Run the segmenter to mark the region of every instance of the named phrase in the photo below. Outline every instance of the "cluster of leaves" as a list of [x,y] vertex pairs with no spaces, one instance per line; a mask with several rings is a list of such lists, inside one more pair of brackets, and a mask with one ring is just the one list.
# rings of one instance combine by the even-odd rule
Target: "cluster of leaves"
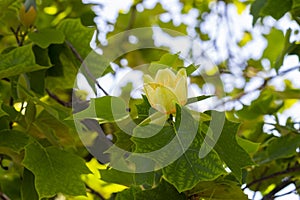
[[[285,124],[279,124],[278,114],[291,107],[300,97],[300,90],[296,88],[286,79],[284,91],[279,91],[269,83],[277,77],[290,71],[280,71],[286,55],[296,55],[300,58],[300,46],[299,41],[290,42],[291,30],[285,33],[273,27],[265,37],[269,43],[260,60],[247,60],[246,64],[240,66],[246,83],[258,77],[260,72],[268,71],[262,66],[262,59],[268,59],[270,63],[270,70],[275,70],[276,75],[267,77],[257,89],[259,97],[249,105],[243,105],[243,109],[227,112],[225,123],[220,136],[209,154],[203,158],[199,158],[199,151],[203,143],[210,144],[213,138],[206,140],[212,113],[201,113],[199,122],[195,120],[187,109],[178,107],[175,120],[170,119],[160,132],[150,138],[140,138],[128,135],[117,127],[116,113],[112,113],[112,105],[118,106],[119,121],[126,117],[131,117],[138,123],[148,117],[150,106],[146,99],[132,99],[129,106],[130,114],[120,98],[108,96],[92,99],[88,105],[84,96],[73,92],[74,82],[82,62],[91,52],[90,42],[95,32],[91,5],[85,5],[78,1],[51,1],[43,0],[37,5],[38,17],[34,25],[30,27],[23,27],[17,17],[22,1],[4,0],[0,2],[0,9],[5,11],[0,14],[0,132],[0,199],[48,199],[58,195],[63,195],[69,199],[248,199],[242,190],[248,188],[254,191],[260,191],[266,198],[271,198],[284,187],[293,184],[298,188],[300,184],[300,165],[299,154],[296,150],[300,143],[300,132],[295,120],[289,117]],[[124,172],[101,165],[93,159],[80,139],[74,121],[69,118],[72,114],[71,103],[83,105],[83,110],[74,115],[75,121],[87,117],[93,118],[87,122],[96,124],[96,129],[90,131],[100,135],[99,122],[106,135],[111,134],[115,145],[130,152],[141,153],[153,152],[162,148],[175,138],[179,151],[185,150],[173,163],[160,169],[145,173],[136,173]],[[192,8],[199,10],[198,22],[200,25],[211,11],[211,6],[222,2],[227,6],[236,6],[241,13],[249,3],[255,23],[259,19],[271,16],[277,20],[288,12],[295,21],[299,22],[299,0],[286,1],[283,6],[277,0],[257,0],[251,3],[234,0],[221,2],[182,0],[183,5],[182,14],[188,13]],[[129,12],[120,14],[111,35],[127,30],[147,26],[157,26],[187,33],[187,24],[174,25],[172,21],[162,22],[158,16],[168,12],[159,4],[152,8],[139,12],[135,9],[144,2],[135,1]],[[174,70],[184,65],[177,55],[167,54],[161,57],[161,51],[151,49],[131,51],[116,60],[117,65],[122,58],[128,60],[128,66],[136,66],[154,61],[153,66],[161,64],[172,66]],[[267,115],[275,117],[276,121],[272,126],[277,135],[266,133],[263,128],[266,123],[263,118]],[[243,89],[236,88],[228,94],[230,101],[238,101],[249,93]],[[215,42],[215,38],[202,31],[200,26],[194,25],[198,39]],[[183,140],[189,139],[189,130],[197,124],[195,137],[187,148],[180,146]],[[220,72],[230,73],[230,55],[218,65]],[[170,154],[166,153],[150,159],[153,165],[158,165]],[[204,83],[200,76],[191,76],[191,82],[202,88]],[[181,112],[190,117],[179,130]],[[93,80],[88,81],[96,92],[97,85]],[[96,70],[106,73],[112,72],[97,66]],[[107,147],[112,159],[115,154],[114,149]],[[201,100],[206,97],[192,98],[189,103]],[[95,116],[87,116],[93,108],[96,108]],[[194,66],[188,66],[188,75],[192,74]],[[79,102],[72,102],[72,94],[77,98]],[[151,134],[151,128],[148,133],[135,134]],[[219,131],[212,128],[213,133]],[[94,118],[102,119],[97,122]]]

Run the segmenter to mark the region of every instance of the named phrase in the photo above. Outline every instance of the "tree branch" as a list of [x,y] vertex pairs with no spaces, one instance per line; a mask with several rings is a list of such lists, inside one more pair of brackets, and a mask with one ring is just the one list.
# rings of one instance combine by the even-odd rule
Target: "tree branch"
[[66,102],[60,99],[58,96],[51,92],[50,91],[49,89],[46,89],[46,91],[49,96],[50,97],[56,101],[60,104],[64,106],[65,107],[72,107],[72,103],[70,102]]
[[0,191],[0,199],[3,200],[10,200],[10,198]]
[[262,90],[266,87],[269,82],[270,81],[279,76],[282,76],[290,72],[295,70],[300,69],[300,65],[299,65],[292,67],[273,76],[271,76],[267,78],[265,78],[263,83],[258,87],[252,90],[245,92],[245,91],[240,93],[235,96],[235,98],[230,98],[232,99],[225,100],[222,102],[216,105],[215,108],[218,108],[220,106],[224,106],[225,104],[230,102],[239,100],[242,97],[253,92]]
[[84,61],[81,56],[72,44],[68,41],[66,41],[67,46],[70,48],[72,52],[75,56],[80,62],[84,68],[84,69],[89,77],[90,77],[101,91],[107,96],[109,95],[102,87],[97,80],[92,74],[85,63],[84,62]]
[[293,190],[288,192],[286,192],[286,193],[274,196],[274,198],[282,197],[283,196],[296,192],[298,188],[299,190],[300,186],[300,185],[298,186]]
[[262,198],[262,200],[267,200],[274,199],[274,195],[281,190],[291,184],[294,183],[290,178],[284,181],[275,188],[269,193]]
[[253,181],[248,184],[243,188],[241,189],[243,190],[250,187],[255,184],[261,182],[265,180],[271,179],[281,175],[287,174],[293,172],[300,171],[300,165],[297,165],[297,166],[290,168],[289,168],[284,171],[277,172],[261,178],[257,179]]

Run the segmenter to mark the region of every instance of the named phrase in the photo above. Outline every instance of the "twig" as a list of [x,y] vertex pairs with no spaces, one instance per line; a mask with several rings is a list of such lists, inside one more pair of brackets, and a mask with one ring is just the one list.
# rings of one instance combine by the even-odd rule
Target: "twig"
[[10,198],[0,191],[0,196],[1,200],[10,200]]
[[284,181],[276,187],[269,193],[262,198],[262,200],[265,200],[274,199],[274,195],[281,190],[291,184],[295,182],[293,181],[289,178],[290,179],[288,179]]
[[18,38],[18,33],[20,29],[20,27],[19,25],[16,31],[11,27],[10,28],[10,29],[13,33],[17,42],[18,46],[22,46],[20,44],[19,36]]
[[265,180],[274,178],[281,175],[287,174],[293,172],[300,171],[300,166],[298,165],[295,167],[289,168],[284,171],[277,172],[261,178],[257,179],[253,181],[248,184],[243,188],[241,189],[243,190],[250,187],[255,184],[261,182]]
[[[21,25],[19,25],[15,31],[11,26],[10,29],[13,33],[17,42],[18,46],[23,46],[24,41],[26,36],[27,36],[28,32],[28,30],[26,30],[23,34],[21,30],[20,32]],[[19,37],[19,35],[21,37],[21,41]]]
[[94,76],[92,75],[87,66],[84,62],[84,61],[78,52],[72,44],[68,41],[66,41],[67,46],[68,46],[76,57],[80,62],[84,68],[84,69],[89,77],[93,80],[99,89],[107,96],[109,95],[102,87]]
[[270,81],[279,76],[285,75],[285,74],[290,72],[294,70],[300,69],[300,65],[299,65],[292,67],[284,71],[282,71],[276,75],[265,78],[263,83],[258,87],[252,90],[245,92],[245,91],[238,94],[235,98],[231,98],[225,101],[223,101],[215,106],[215,108],[217,108],[226,104],[227,103],[238,100],[242,97],[253,92],[258,91],[259,91],[265,88],[269,82]]
[[297,190],[298,189],[300,188],[300,184],[299,186],[297,186],[294,190],[287,192],[286,193],[274,196],[274,198],[282,197],[283,196],[293,193],[295,193]]
[[70,102],[66,102],[62,100],[56,95],[51,92],[50,91],[50,90],[46,88],[46,91],[49,96],[50,97],[56,101],[60,104],[66,107],[72,107],[72,103]]

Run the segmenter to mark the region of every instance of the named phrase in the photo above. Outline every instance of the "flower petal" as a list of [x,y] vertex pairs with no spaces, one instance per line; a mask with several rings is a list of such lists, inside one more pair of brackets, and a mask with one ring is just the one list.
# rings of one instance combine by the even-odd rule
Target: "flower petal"
[[152,106],[156,109],[161,112],[168,114],[174,113],[176,112],[176,108],[175,104],[178,103],[179,103],[177,97],[174,93],[173,91],[166,87],[162,86],[156,89],[153,96],[154,102],[156,103]]
[[165,86],[169,86],[169,87],[173,88],[175,87],[176,77],[176,76],[172,70],[168,68],[160,70],[159,70],[156,75],[155,80],[156,83],[159,83]]
[[185,105],[187,101],[187,82],[185,77],[181,77],[178,81],[174,90],[175,95],[176,95],[180,105]]
[[150,83],[154,82],[153,78],[149,75],[144,75],[143,77],[144,83]]

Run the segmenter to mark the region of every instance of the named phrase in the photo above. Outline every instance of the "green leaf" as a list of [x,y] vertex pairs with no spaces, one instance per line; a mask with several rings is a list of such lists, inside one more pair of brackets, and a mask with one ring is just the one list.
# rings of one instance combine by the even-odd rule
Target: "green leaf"
[[153,62],[151,63],[149,67],[149,71],[152,73],[156,73],[159,69],[170,68],[174,68],[172,69],[177,70],[178,67],[182,67],[184,65],[182,60],[179,58],[179,54],[174,54],[166,53],[161,57],[159,61]]
[[199,159],[199,151],[203,142],[203,139],[200,134],[197,134],[196,137],[191,145],[186,151],[180,158],[170,165],[163,169],[163,173],[166,180],[175,186],[179,192],[185,191],[193,188],[199,181],[212,180],[225,173],[223,166],[223,164],[216,153],[212,151],[207,155],[203,158]]
[[271,67],[275,68],[277,70],[281,65],[280,63],[276,63],[284,50],[285,46],[285,39],[284,35],[282,31],[274,28],[272,28],[269,34],[265,36],[268,42],[268,45],[264,51],[263,56],[264,58],[268,58],[271,64]]
[[272,140],[269,144],[267,148],[268,155],[269,157],[268,158],[270,161],[275,159],[282,158],[287,158],[292,156],[296,154],[297,153],[296,150],[299,146],[300,148],[300,135],[290,134],[289,135],[283,136]]
[[190,196],[194,195],[195,196],[201,196],[201,199],[208,200],[230,200],[234,199],[243,200],[248,200],[247,196],[242,190],[240,186],[235,182],[227,180],[220,180],[216,181],[205,181],[201,182],[195,186],[192,190],[188,191],[188,195]]
[[129,115],[129,114],[126,110],[126,105],[124,101],[120,98],[112,96],[105,96],[103,97],[91,99],[91,102],[89,107],[85,110],[75,114],[73,117],[75,118],[73,119],[95,118],[99,118],[103,121],[113,122],[118,120],[123,119]]
[[138,115],[138,117],[143,119],[148,117],[149,115],[149,111],[151,107],[151,106],[146,96],[144,95],[142,95],[143,101],[141,104],[137,104],[136,106]]
[[166,182],[166,181],[161,180],[163,181],[155,188],[148,190],[143,190],[143,192],[140,188],[132,187],[117,194],[115,199],[118,200],[133,200],[131,199],[140,200],[150,199],[161,200],[171,199],[174,200],[185,200],[186,198],[185,194],[181,193],[178,193],[174,187]]
[[13,151],[17,153],[18,153],[28,144],[29,140],[28,136],[23,133],[19,131],[13,130],[3,130],[1,131],[0,132],[0,148],[8,148]]
[[[247,152],[237,143],[236,136],[239,125],[240,124],[229,122],[231,121],[225,120],[225,123],[223,127],[222,132],[214,148],[220,157],[226,164],[230,169],[237,179],[237,180],[241,182],[242,176],[242,168],[244,168],[248,166],[255,164],[254,163]],[[212,131],[214,132],[214,127],[212,127]]]
[[21,186],[21,194],[22,200],[28,200],[26,199],[34,200],[39,200],[37,192],[35,188],[34,181],[34,176],[32,172],[25,168],[24,169],[23,174],[23,178]]
[[90,42],[92,38],[95,31],[95,28],[86,27],[82,25],[80,19],[64,19],[57,27],[57,29],[62,32],[65,36],[66,41],[68,42],[74,47],[81,57],[83,60],[92,50],[90,46]]
[[252,5],[250,11],[250,12],[253,16],[253,24],[255,24],[255,23],[259,17],[264,17],[269,15],[276,19],[277,20],[281,18],[284,14],[291,10],[293,4],[293,0],[284,0],[286,1],[278,0],[256,0]]
[[286,90],[282,91],[274,91],[274,95],[275,95],[282,99],[298,99],[296,100],[300,99],[300,89],[294,89],[286,88]]
[[[0,189],[1,193],[2,193],[9,197],[9,200],[21,200],[20,190],[21,178],[19,174],[15,171],[13,170],[5,171],[5,173],[3,174],[1,174],[1,170],[3,169],[0,169]],[[1,199],[3,199],[2,197]]]
[[199,68],[199,65],[195,66],[194,64],[191,64],[185,68],[187,73],[187,76],[189,76],[195,71]]
[[256,143],[246,139],[240,137],[236,137],[237,141],[237,142],[248,154],[252,154],[258,151],[260,144],[261,143]]
[[40,95],[44,95],[45,87],[45,76],[46,70],[38,70],[40,71],[31,72],[27,74],[28,77],[30,82],[30,86],[31,90]]
[[276,97],[272,88],[267,87],[263,90],[262,90],[260,95],[257,99],[252,102],[250,106],[244,106],[243,109],[236,112],[239,118],[244,119],[250,120],[251,121],[255,119],[257,120],[261,120],[264,114],[272,114],[280,109],[283,105],[283,103],[280,103],[276,102]]
[[283,0],[285,1],[279,0],[268,0],[266,5],[262,8],[262,11],[261,11],[264,16],[269,15],[276,19],[277,20],[279,19],[290,10],[291,10],[293,2],[293,0]]
[[[199,151],[203,141],[202,136],[197,132],[197,128],[194,119],[186,108],[181,109],[177,106],[176,122],[175,125],[163,127],[156,135],[148,138],[131,138],[136,145],[136,149],[135,152],[142,153],[151,152],[165,148],[164,151],[160,153],[156,153],[151,159],[155,161],[158,166],[166,164],[166,160],[174,159],[174,161],[163,168],[163,174],[165,179],[177,188],[179,192],[193,188],[200,180],[212,180],[224,173],[223,163],[219,159],[217,155],[214,151],[208,154],[205,158],[201,159],[199,157]],[[145,130],[142,134],[147,135],[153,135],[153,130]],[[145,132],[149,131],[149,133]]]
[[39,143],[33,143],[25,147],[25,157],[23,161],[23,165],[33,173],[35,177],[35,186],[40,199],[52,197],[58,193],[62,193],[68,195],[85,195],[86,193],[84,184],[81,180],[80,175],[90,173],[89,169],[88,169],[83,160],[79,157],[73,154],[66,152],[55,147],[48,147],[44,148]]
[[32,45],[28,45],[16,48],[5,54],[0,54],[0,61],[1,59],[0,66],[0,79],[3,78],[18,75],[23,73],[35,71],[47,68],[48,66],[41,66],[37,64],[36,65],[35,56],[32,50]]
[[160,180],[161,174],[160,172],[137,173],[131,173],[119,171],[112,168],[113,169],[100,170],[101,178],[103,180],[107,182],[120,184],[122,185],[129,186],[129,187],[133,185],[137,186],[140,185],[152,186],[156,184]]
[[29,39],[42,48],[47,48],[49,45],[54,44],[62,44],[64,41],[64,35],[61,31],[53,29],[42,29],[35,32],[29,33],[28,35]]
[[4,116],[8,114],[3,110],[2,109],[2,105],[3,101],[1,99],[0,101],[0,119],[3,115]]
[[46,71],[47,75],[45,82],[46,88],[50,90],[53,90],[58,88],[63,89],[67,89],[72,88],[74,87],[74,83],[81,63],[80,63],[76,57],[68,47],[64,43],[63,45],[57,44],[53,44],[49,46],[49,55],[51,62],[52,64],[53,62],[53,67],[52,67]]
[[[20,1],[8,0],[1,0],[0,3],[0,10],[2,11],[0,14],[0,34],[3,35],[11,34],[11,32],[10,28],[12,28],[16,29],[18,26],[20,22],[19,21],[19,15],[18,17],[19,10],[21,3]],[[1,45],[0,47],[1,49]]]
[[31,100],[29,101],[28,102],[26,107],[25,116],[25,120],[27,124],[30,124],[35,121],[36,115],[36,111],[37,113],[35,103]]
[[201,96],[200,96],[188,98],[188,100],[186,104],[189,104],[194,103],[199,101],[204,100],[213,96],[210,95],[208,96],[203,95]]
[[261,15],[260,13],[261,13],[262,8],[266,5],[267,1],[268,0],[257,0],[251,5],[250,12],[253,16],[253,19],[252,24],[254,25],[257,20]]

